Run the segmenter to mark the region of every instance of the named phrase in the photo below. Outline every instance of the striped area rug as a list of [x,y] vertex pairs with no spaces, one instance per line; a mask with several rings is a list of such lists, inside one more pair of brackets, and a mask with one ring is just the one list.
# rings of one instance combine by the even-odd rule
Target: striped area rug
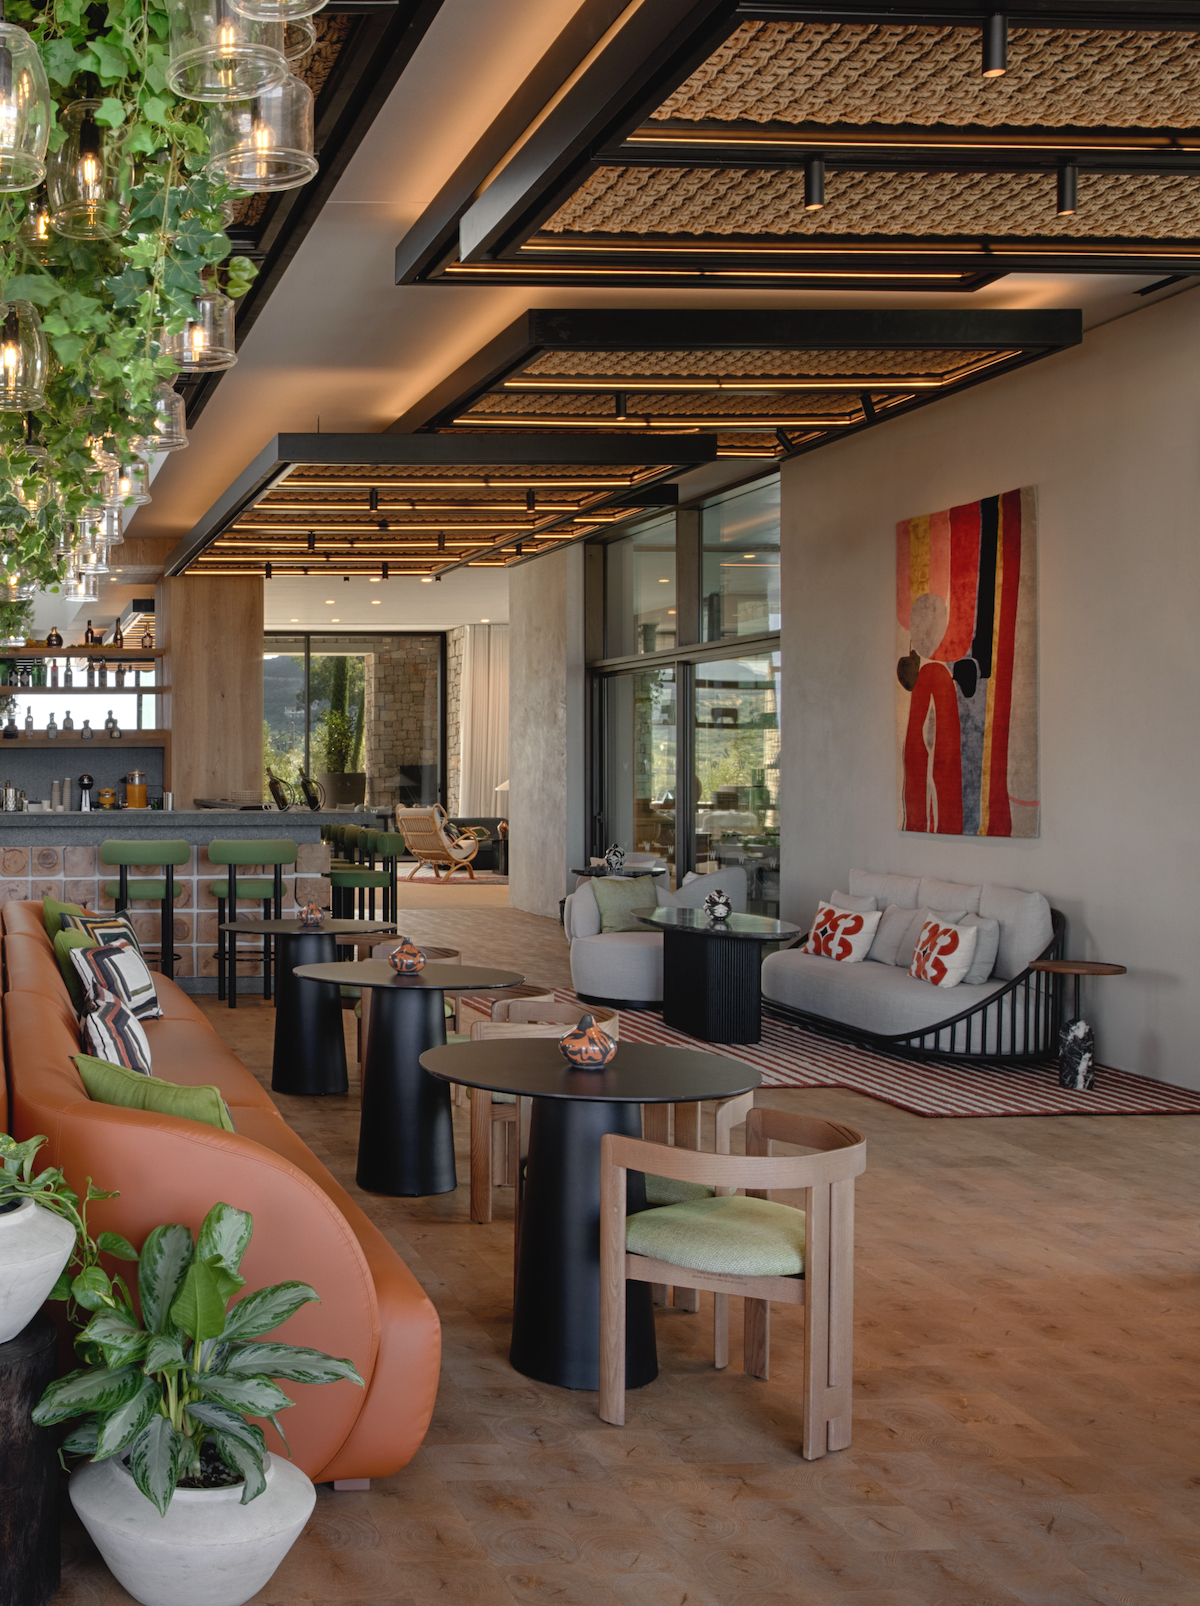
[[[843,1087],[927,1117],[965,1117],[1200,1113],[1200,1094],[1108,1067],[1096,1067],[1097,1087],[1091,1092],[1077,1092],[1059,1087],[1056,1066],[1011,1066],[985,1061],[955,1064],[909,1060],[821,1036],[764,1016],[762,1041],[755,1045],[705,1045],[665,1025],[658,1012],[621,1011],[620,1036],[631,1041],[704,1049],[744,1060],[762,1073],[762,1086]],[[578,1003],[575,993],[558,989],[555,996],[564,1003]]]

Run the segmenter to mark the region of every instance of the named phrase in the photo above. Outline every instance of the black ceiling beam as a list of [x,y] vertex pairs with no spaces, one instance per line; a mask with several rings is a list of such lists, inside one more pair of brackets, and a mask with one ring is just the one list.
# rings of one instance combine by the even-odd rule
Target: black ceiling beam
[[[645,438],[540,434],[521,437],[509,435],[288,434],[277,435],[255,458],[172,551],[164,563],[166,576],[177,576],[238,519],[297,466],[377,467],[544,468],[571,466],[599,468],[621,466],[662,469],[662,477],[715,460],[717,449],[716,436],[699,434]],[[619,485],[596,506],[619,505],[632,488]],[[534,529],[513,538],[534,538]]]
[[1002,9],[1012,27],[1077,28],[1148,31],[1200,28],[1200,7],[1192,0],[1158,0],[1140,5],[1127,0],[1025,0],[1003,5],[991,0],[894,0],[885,5],[862,4],[862,0],[826,0],[822,3],[804,3],[800,0],[745,0],[740,9],[742,20],[854,23],[874,25],[979,26],[993,13]]

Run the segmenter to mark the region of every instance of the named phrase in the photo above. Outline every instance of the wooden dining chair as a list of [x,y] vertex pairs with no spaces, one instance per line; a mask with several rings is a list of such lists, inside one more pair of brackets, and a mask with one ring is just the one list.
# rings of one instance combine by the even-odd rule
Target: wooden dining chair
[[[601,1193],[600,1418],[617,1426],[625,1421],[626,1280],[663,1284],[676,1279],[714,1294],[714,1366],[728,1365],[728,1296],[744,1298],[744,1370],[753,1377],[769,1376],[769,1302],[780,1301],[804,1307],[803,1457],[810,1460],[850,1445],[852,1406],[854,1178],[865,1170],[865,1141],[857,1131],[835,1123],[756,1106],[746,1116],[746,1155],[709,1154],[609,1133],[601,1141]],[[626,1179],[630,1169],[713,1188],[713,1195],[626,1216]],[[804,1190],[803,1210],[770,1201],[771,1189]],[[772,1140],[818,1151],[800,1156],[771,1156]],[[744,1195],[714,1191],[744,1188]]]

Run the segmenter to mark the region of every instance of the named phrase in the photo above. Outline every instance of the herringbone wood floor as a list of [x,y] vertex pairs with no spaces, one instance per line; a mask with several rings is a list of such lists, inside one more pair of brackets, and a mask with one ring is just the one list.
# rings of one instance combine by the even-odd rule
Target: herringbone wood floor
[[[847,1092],[782,1090],[759,1095],[778,1107],[815,1111],[855,1124],[868,1135],[868,1168],[858,1190],[855,1431],[851,1449],[810,1464],[797,1456],[799,1317],[775,1307],[770,1382],[744,1377],[735,1319],[728,1372],[711,1370],[708,1299],[698,1315],[659,1313],[660,1379],[631,1398],[625,1430],[599,1423],[593,1397],[538,1386],[507,1365],[511,1264],[511,1193],[497,1189],[494,1224],[470,1225],[465,1192],[416,1202],[360,1197],[434,1299],[444,1323],[445,1359],[437,1411],[425,1446],[407,1470],[359,1495],[321,1490],[313,1522],[261,1598],[275,1606],[468,1606],[1012,1606],[1193,1606],[1200,1593],[1196,1416],[1200,1297],[1196,1275],[1196,1151],[1200,1117],[925,1120]],[[411,934],[562,984],[566,944],[552,922],[492,909],[414,915]],[[352,1191],[357,1115],[353,1073],[349,1100],[281,1100],[286,1116]],[[263,1080],[268,1080],[273,1016],[258,998],[231,1012],[209,1000],[209,1019]],[[71,1520],[62,1606],[126,1601]],[[466,1177],[466,1124],[459,1131],[460,1176]]]

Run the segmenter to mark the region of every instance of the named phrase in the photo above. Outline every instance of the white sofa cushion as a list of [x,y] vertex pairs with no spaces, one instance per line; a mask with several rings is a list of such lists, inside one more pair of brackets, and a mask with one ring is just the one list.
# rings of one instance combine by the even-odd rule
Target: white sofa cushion
[[993,972],[997,958],[1000,930],[998,921],[972,913],[965,915],[961,924],[978,927],[978,935],[974,955],[969,970],[963,979],[966,984],[980,984],[989,979]]
[[889,965],[896,965],[899,944],[905,937],[913,918],[913,911],[895,904],[889,904],[883,912],[868,956],[869,960]]
[[577,938],[571,943],[570,956],[572,983],[577,993],[590,997],[633,1002],[658,1002],[662,999],[663,943],[661,934],[648,930],[644,932],[620,932]]
[[1053,925],[1049,903],[1041,893],[1032,893],[993,884],[984,884],[978,912],[983,916],[999,921],[999,943],[994,975],[1009,981],[1020,974],[1051,940]]
[[918,907],[919,878],[852,868],[849,879],[849,891],[856,896],[874,897],[877,907],[883,909],[889,904],[895,904],[903,908],[914,909]]
[[918,886],[918,904],[936,913],[945,913],[952,910],[978,914],[983,886],[956,883],[925,876]]
[[838,909],[864,913],[875,912],[879,907],[875,898],[870,896],[861,896],[834,890],[826,902]]
[[762,964],[763,996],[804,1012],[883,1035],[895,1035],[917,1031],[976,1006],[1001,988],[999,980],[980,986],[959,985],[950,993],[915,979],[898,966],[882,964],[845,965],[794,948],[769,955]]

